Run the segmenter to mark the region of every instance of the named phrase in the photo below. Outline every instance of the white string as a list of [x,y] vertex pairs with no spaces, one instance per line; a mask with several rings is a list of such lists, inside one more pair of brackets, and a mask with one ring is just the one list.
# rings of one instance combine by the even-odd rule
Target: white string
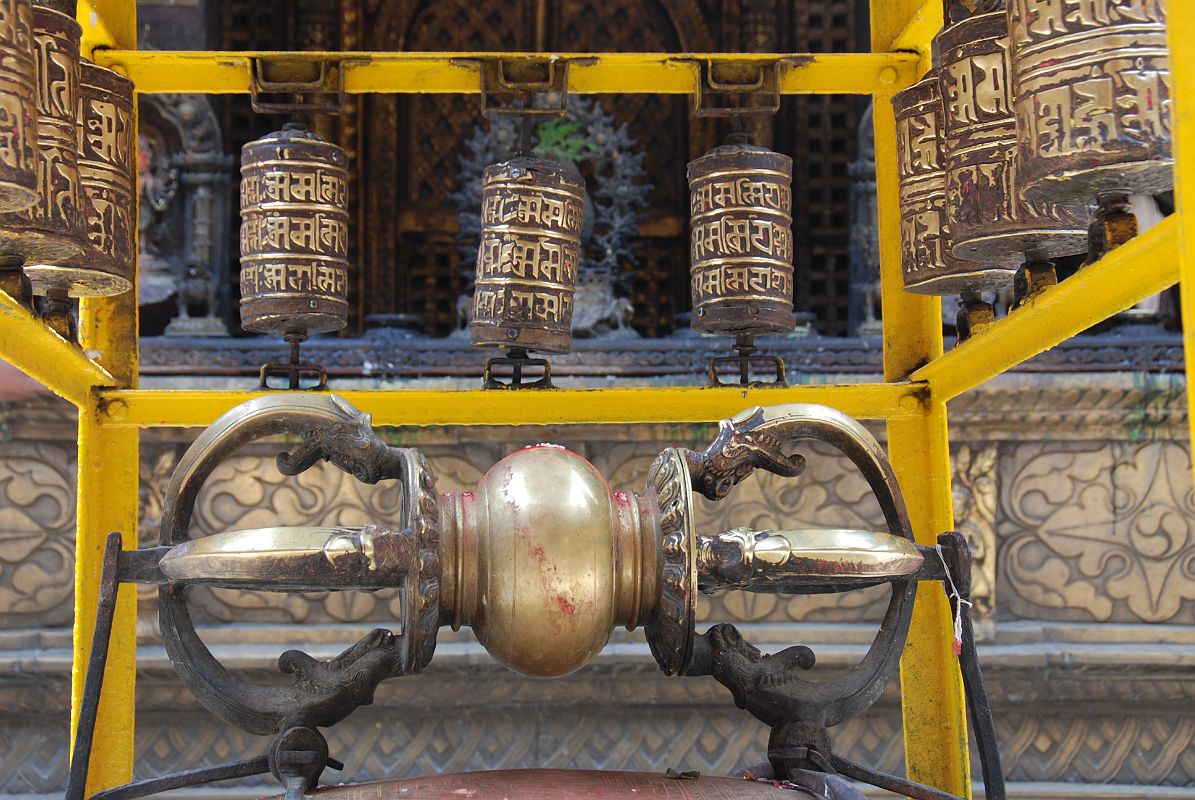
[[952,609],[954,641],[961,646],[962,640],[962,606],[965,605],[969,608],[973,606],[973,602],[962,597],[956,586],[946,561],[940,544],[935,544],[934,548],[943,566],[946,580],[950,588],[949,596],[955,600],[956,606]]

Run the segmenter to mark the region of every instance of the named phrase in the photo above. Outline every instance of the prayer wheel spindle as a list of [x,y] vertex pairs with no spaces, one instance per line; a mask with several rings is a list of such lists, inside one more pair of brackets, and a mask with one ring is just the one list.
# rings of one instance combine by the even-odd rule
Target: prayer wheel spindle
[[687,172],[691,202],[691,260],[692,328],[698,332],[735,336],[737,356],[710,359],[708,371],[710,385],[719,385],[719,366],[736,367],[739,385],[749,385],[752,365],[759,364],[775,370],[774,386],[786,384],[784,363],[779,357],[754,355],[756,335],[793,332],[795,325],[793,306],[792,158],[749,143],[743,134],[734,134],[731,143],[711,150],[688,164]]

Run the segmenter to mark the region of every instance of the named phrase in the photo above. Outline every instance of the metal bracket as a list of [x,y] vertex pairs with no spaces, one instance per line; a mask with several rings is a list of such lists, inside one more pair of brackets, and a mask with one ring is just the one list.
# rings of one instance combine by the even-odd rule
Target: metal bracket
[[[712,388],[734,386],[757,388],[787,387],[785,362],[779,356],[755,353],[756,347],[753,334],[738,334],[734,348],[738,354],[734,356],[713,357],[707,361],[707,385]],[[735,367],[738,373],[738,381],[733,383],[722,381],[719,377],[719,368],[725,366]],[[752,381],[750,378],[753,366],[775,374],[775,379],[768,381]]]
[[[324,391],[328,389],[326,369],[322,365],[300,362],[300,344],[307,338],[303,334],[291,333],[284,336],[289,346],[289,359],[286,363],[268,362],[259,369],[259,389],[275,389],[268,384],[271,377],[286,377],[288,390],[301,390]],[[302,387],[303,378],[316,379],[316,384],[306,387]]]
[[[693,114],[700,118],[755,116],[773,115],[779,111],[781,99],[780,86],[781,68],[797,60],[789,57],[770,60],[731,61],[694,58],[676,58],[673,62],[693,65],[694,71]],[[760,105],[735,106],[731,105],[711,105],[709,99],[743,94],[762,97],[767,103]]]
[[[488,359],[485,365],[483,389],[511,390],[532,389],[553,389],[550,360],[529,357],[527,351],[521,348],[510,348],[508,357],[496,357]],[[511,374],[508,382],[504,382],[494,375],[493,370],[494,366],[511,366]],[[544,371],[539,378],[528,380],[524,379],[523,370],[528,367],[540,367]]]
[[[250,99],[252,111],[259,113],[340,113],[345,103],[345,70],[347,66],[369,63],[369,58],[347,58],[317,54],[305,57],[296,53],[277,56],[250,56]],[[284,96],[287,100],[269,98]]]
[[[567,112],[568,96],[568,79],[570,63],[587,64],[596,63],[596,58],[567,59],[558,56],[536,57],[491,57],[452,59],[452,65],[476,68],[479,74],[482,114],[488,118],[504,115],[527,116],[561,116]],[[506,95],[525,95],[523,105],[514,105],[512,100],[504,104],[496,103],[494,98]],[[536,105],[536,97],[543,98],[543,103]]]

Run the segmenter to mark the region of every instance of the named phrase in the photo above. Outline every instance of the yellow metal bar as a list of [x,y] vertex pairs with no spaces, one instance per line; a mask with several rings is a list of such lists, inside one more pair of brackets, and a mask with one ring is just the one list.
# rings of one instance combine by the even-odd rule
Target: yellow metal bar
[[56,394],[79,407],[90,407],[94,401],[91,392],[93,386],[112,386],[117,382],[102,368],[88,359],[76,345],[69,343],[48,328],[4,292],[0,292],[0,357],[40,382]]
[[[90,406],[80,409],[71,722],[72,745],[77,725],[85,672],[90,655],[98,594],[102,550],[108,532],[120,531],[125,549],[137,548],[139,507],[139,430],[102,426],[98,410],[98,396],[93,396]],[[135,711],[136,603],[135,586],[120,587],[102,692],[99,705],[86,796],[132,779]],[[122,387],[136,387],[138,372],[138,316],[136,274],[132,289],[118,297],[83,300],[80,329],[84,346],[99,353],[100,361]],[[130,0],[81,0],[78,13],[84,28],[84,53],[90,53],[98,46],[136,47],[135,3]],[[137,146],[135,120],[129,147]],[[131,252],[137,252],[136,239]]]
[[[133,80],[141,93],[248,93],[252,57],[308,61],[344,60],[345,90],[350,93],[480,93],[479,69],[469,61],[494,55],[509,61],[528,58],[542,60],[550,54],[379,52],[315,53],[98,50],[94,55],[96,62],[120,70]],[[792,54],[666,54],[639,53],[553,54],[561,58],[576,59],[569,67],[569,92],[581,94],[624,93],[693,94],[697,83],[699,60],[728,65],[763,64],[780,59],[789,59],[779,72],[780,94],[870,94],[877,90],[910,85],[918,78],[918,53]]]
[[[906,649],[901,661],[902,706],[907,773],[913,779],[970,798],[970,773],[964,700],[960,673],[951,649],[950,610],[941,588],[926,584],[919,588]],[[890,98],[893,90],[875,95],[873,108],[879,232],[885,380],[898,381],[942,352],[940,299],[903,293],[900,263],[900,210],[897,185],[895,121]],[[933,402],[919,416],[888,419],[888,446],[890,458],[904,493],[916,539],[923,544],[935,544],[937,535],[953,528],[946,407],[943,402]],[[871,0],[872,50],[888,50],[894,42],[926,52],[929,41],[909,41],[910,36],[932,36],[933,21],[922,0]]]
[[911,379],[930,383],[934,399],[944,402],[1081,332],[1107,318],[1174,284],[1178,278],[1180,220],[1172,216],[1150,230],[1029,301],[1022,307],[944,355],[914,371]]
[[[663,388],[568,389],[516,392],[506,391],[350,390],[333,392],[360,409],[373,415],[374,424],[420,426],[449,425],[534,425],[588,423],[623,424],[673,422],[710,422],[729,417],[752,405],[806,402],[827,404],[859,418],[890,418],[920,414],[928,387],[911,384],[850,384],[846,385],[811,385],[760,389],[675,387]],[[175,390],[114,390],[101,393],[102,418],[106,427],[206,427],[231,408],[252,398],[274,393],[261,391]]]
[[932,49],[930,44],[934,36],[942,29],[944,22],[944,10],[942,0],[924,0],[906,25],[893,41],[889,49],[893,51],[908,51],[917,53],[920,58],[917,70],[918,76],[926,74],[932,65]]
[[1195,118],[1195,3],[1179,1],[1168,6],[1168,28],[1173,106],[1172,115],[1174,150],[1176,158],[1175,176],[1176,182],[1175,191],[1179,233],[1179,255],[1182,317],[1184,321],[1184,345],[1189,422],[1193,432],[1191,441],[1195,442],[1195,384]]

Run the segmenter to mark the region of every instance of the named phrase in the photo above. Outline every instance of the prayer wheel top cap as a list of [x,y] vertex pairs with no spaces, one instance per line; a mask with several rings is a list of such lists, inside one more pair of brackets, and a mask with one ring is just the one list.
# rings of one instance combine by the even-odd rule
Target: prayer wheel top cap
[[33,0],[34,7],[49,9],[68,16],[74,19],[77,13],[77,0]]
[[311,130],[301,123],[292,122],[284,124],[282,128],[247,143],[242,148],[243,155],[256,152],[271,145],[311,144],[318,146],[304,152],[305,157],[347,169],[347,155],[343,149],[334,145]]
[[537,172],[550,175],[552,179],[573,184],[581,191],[585,190],[584,180],[574,163],[538,154],[522,152],[516,154],[506,161],[493,164],[486,167],[484,174],[488,181],[502,178],[515,180],[533,178]]

